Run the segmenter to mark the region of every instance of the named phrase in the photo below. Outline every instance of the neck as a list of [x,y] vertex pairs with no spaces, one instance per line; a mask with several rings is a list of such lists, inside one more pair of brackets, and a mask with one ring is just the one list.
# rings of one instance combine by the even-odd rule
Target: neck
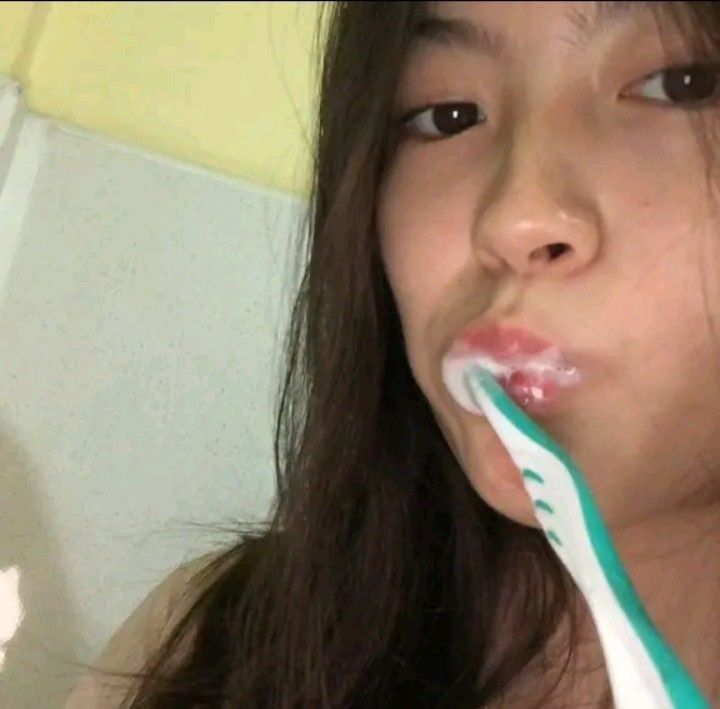
[[[712,704],[720,698],[720,613],[718,601],[720,597],[720,503],[699,508],[673,512],[672,516],[659,517],[612,531],[613,540],[638,594],[655,626],[676,653],[705,696]],[[578,665],[597,667],[598,659],[602,660],[602,651],[594,625],[584,600],[579,599],[581,641],[578,653]],[[593,681],[597,688],[599,674],[595,672]],[[603,660],[602,679],[607,681]]]
[[[720,698],[720,560],[720,503],[637,523],[611,532],[617,550],[641,600],[659,632],[674,650],[710,704],[714,707]],[[514,684],[503,706],[527,706],[529,701],[537,700],[538,693],[552,690],[551,701],[562,700],[564,705],[612,707],[610,686],[601,645],[585,599],[578,591],[576,598],[577,619],[576,636],[577,646],[571,664],[560,674],[566,662],[570,627],[568,620],[561,624],[540,655]]]
[[640,597],[656,627],[674,650],[708,699],[717,699],[720,693],[720,611],[718,605],[720,594],[720,504],[716,499],[712,504],[679,511],[620,530],[615,534],[617,548]]

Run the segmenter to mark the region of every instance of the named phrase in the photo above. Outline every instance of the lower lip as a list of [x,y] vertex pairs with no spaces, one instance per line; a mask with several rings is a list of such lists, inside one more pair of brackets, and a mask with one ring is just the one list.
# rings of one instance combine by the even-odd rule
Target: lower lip
[[525,411],[532,414],[539,414],[548,413],[555,408],[563,390],[554,378],[539,373],[516,371],[509,375],[500,377],[499,382],[508,395]]

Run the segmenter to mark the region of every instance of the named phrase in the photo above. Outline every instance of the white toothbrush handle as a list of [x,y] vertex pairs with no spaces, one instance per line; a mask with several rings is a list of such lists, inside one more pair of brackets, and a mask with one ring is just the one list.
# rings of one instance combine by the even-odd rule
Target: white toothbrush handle
[[[523,473],[525,488],[537,507],[552,515],[540,514],[538,518],[552,547],[575,580],[587,602],[599,636],[612,689],[616,709],[710,709],[689,674],[656,630],[645,612],[619,557],[584,478],[567,454],[513,403],[489,373],[472,366],[464,374],[467,393],[472,401],[489,420],[514,462]],[[549,495],[549,500],[536,499],[545,494]],[[590,537],[591,526],[596,537]],[[607,573],[599,555],[607,566]]]
[[606,667],[612,690],[615,709],[674,709],[674,705],[667,693],[654,665],[645,648],[637,637],[625,615],[617,603],[603,603],[603,613],[593,611],[594,604],[588,601],[589,606],[602,647]]
[[[570,475],[558,459],[547,460],[548,451],[526,438],[523,445],[523,457],[527,456],[533,447],[537,447],[534,465],[523,465],[536,470],[542,470],[547,474],[546,487],[553,480],[553,489],[557,497],[557,505],[561,505],[567,522],[563,529],[563,546],[551,543],[553,549],[571,574],[584,597],[598,633],[612,690],[615,709],[676,709],[668,694],[659,671],[615,595],[600,561],[595,554],[585,524],[578,522],[569,527],[569,519],[583,520],[583,513],[574,489],[569,485]],[[531,497],[538,494],[538,488],[527,482],[526,487]],[[542,517],[541,523],[549,521]]]

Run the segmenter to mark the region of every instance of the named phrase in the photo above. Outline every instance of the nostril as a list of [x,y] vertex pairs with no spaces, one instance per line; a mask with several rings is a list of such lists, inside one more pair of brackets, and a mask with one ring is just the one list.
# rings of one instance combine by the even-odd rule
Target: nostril
[[569,249],[568,244],[559,243],[555,243],[547,246],[548,251],[551,259],[553,259],[561,255]]
[[542,260],[546,260],[549,255],[549,260],[554,260],[570,248],[567,244],[561,243],[552,243],[535,250],[531,256],[531,260],[535,261]]

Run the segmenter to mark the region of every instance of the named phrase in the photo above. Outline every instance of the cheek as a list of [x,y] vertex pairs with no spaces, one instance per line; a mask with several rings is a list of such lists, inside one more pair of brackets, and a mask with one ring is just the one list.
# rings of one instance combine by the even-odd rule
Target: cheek
[[415,289],[423,289],[423,284],[437,279],[439,274],[446,270],[452,251],[452,226],[443,216],[443,211],[433,200],[429,201],[436,206],[430,210],[428,202],[419,205],[409,191],[401,188],[392,202],[392,210],[387,210],[381,223],[381,238],[383,259],[390,281],[399,292],[411,292]]
[[447,303],[448,295],[446,291],[466,256],[461,253],[457,235],[459,227],[457,221],[463,210],[453,202],[443,204],[442,196],[431,196],[401,169],[396,169],[381,193],[378,205],[377,220],[382,260],[401,318],[408,348],[417,343],[420,331],[425,327],[429,318]]
[[712,225],[702,237],[699,247],[699,257],[701,261],[701,274],[710,325],[717,342],[717,356],[720,360],[720,225],[717,218],[712,220]]
[[[715,413],[720,405],[718,393],[717,345],[712,336],[709,320],[720,305],[703,296],[701,244],[704,234],[684,235],[677,245],[666,235],[669,246],[643,262],[636,262],[636,278],[615,288],[612,308],[607,310],[607,331],[615,349],[617,369],[621,377],[618,383],[618,395],[622,400],[619,416],[626,418],[626,430],[635,431],[636,437],[632,444],[649,456],[662,454],[668,462],[672,459],[679,470],[687,466],[687,459],[698,446],[702,447],[714,429]],[[712,257],[717,262],[717,237],[709,236],[715,244]],[[654,233],[660,237],[664,233],[658,228]]]
[[392,171],[380,194],[377,215],[382,256],[387,274],[400,305],[429,301],[439,304],[440,291],[459,276],[459,272],[472,260],[471,236],[474,207],[478,198],[477,174],[471,179],[463,177],[459,167],[443,166],[442,159],[438,156],[439,164],[428,170],[428,160],[432,160],[432,155],[410,150],[399,155]]

